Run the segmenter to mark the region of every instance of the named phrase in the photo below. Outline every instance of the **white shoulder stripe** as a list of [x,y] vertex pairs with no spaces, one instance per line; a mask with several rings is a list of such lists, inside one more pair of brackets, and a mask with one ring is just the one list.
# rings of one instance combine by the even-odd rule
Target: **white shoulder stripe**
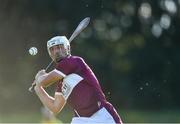
[[69,82],[67,83],[72,85],[71,86],[75,85],[81,81],[83,80],[83,78],[77,74],[73,73],[71,74],[70,74],[64,78],[64,81]]
[[67,75],[63,80],[62,92],[66,100],[67,100],[67,99],[76,85],[81,81],[83,80],[83,76],[82,78],[80,75],[73,73],[68,75]]

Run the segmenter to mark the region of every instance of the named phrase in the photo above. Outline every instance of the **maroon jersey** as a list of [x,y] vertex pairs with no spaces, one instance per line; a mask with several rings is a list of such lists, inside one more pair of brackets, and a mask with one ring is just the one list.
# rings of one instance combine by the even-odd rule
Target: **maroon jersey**
[[[112,105],[108,102],[107,101],[104,94],[101,89],[100,85],[96,77],[90,68],[84,61],[81,57],[75,56],[68,56],[60,61],[56,66],[56,69],[62,72],[67,75],[74,73],[75,73],[83,77],[83,80],[76,85],[70,95],[67,100],[67,103],[75,110],[76,110],[79,115],[83,117],[89,117],[103,107],[105,107],[110,114],[111,114],[114,119],[116,123],[121,123],[120,117]],[[60,81],[57,85],[56,90],[57,92],[61,92],[62,83],[61,85]]]

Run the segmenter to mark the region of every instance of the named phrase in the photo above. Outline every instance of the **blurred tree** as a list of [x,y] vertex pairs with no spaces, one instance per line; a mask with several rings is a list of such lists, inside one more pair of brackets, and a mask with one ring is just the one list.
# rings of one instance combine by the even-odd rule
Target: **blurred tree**
[[[180,51],[179,46],[179,11],[180,2],[172,0],[135,0],[114,0],[110,1],[98,0],[81,0],[77,1],[69,0],[7,0],[1,0],[0,3],[0,55],[0,86],[0,96],[3,99],[0,104],[0,109],[5,112],[7,106],[11,112],[11,104],[14,103],[14,108],[20,109],[24,108],[27,109],[36,108],[40,106],[37,101],[27,90],[31,82],[36,71],[46,66],[50,60],[46,48],[46,41],[53,36],[58,35],[65,35],[69,37],[80,21],[87,16],[91,16],[91,22],[89,27],[78,36],[72,44],[72,53],[84,57],[95,72],[109,100],[121,108],[130,109],[130,108],[153,109],[164,109],[180,107],[180,102],[178,90],[179,82],[180,59],[178,55]],[[27,51],[32,46],[36,46],[39,50],[39,54],[34,57],[30,56]],[[24,102],[22,104],[22,98]]]

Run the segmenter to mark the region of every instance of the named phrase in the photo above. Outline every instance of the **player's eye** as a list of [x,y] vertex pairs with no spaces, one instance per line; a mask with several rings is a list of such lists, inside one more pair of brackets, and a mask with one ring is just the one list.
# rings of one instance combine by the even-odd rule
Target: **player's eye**
[[62,49],[63,48],[64,48],[63,44],[58,45],[57,47]]
[[51,46],[50,51],[53,51],[54,48],[52,47]]

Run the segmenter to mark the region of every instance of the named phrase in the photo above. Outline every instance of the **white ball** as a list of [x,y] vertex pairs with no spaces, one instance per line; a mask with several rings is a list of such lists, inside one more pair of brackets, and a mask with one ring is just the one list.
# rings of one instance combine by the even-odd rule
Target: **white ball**
[[29,50],[29,54],[33,56],[35,56],[38,52],[38,51],[36,47],[31,47]]

